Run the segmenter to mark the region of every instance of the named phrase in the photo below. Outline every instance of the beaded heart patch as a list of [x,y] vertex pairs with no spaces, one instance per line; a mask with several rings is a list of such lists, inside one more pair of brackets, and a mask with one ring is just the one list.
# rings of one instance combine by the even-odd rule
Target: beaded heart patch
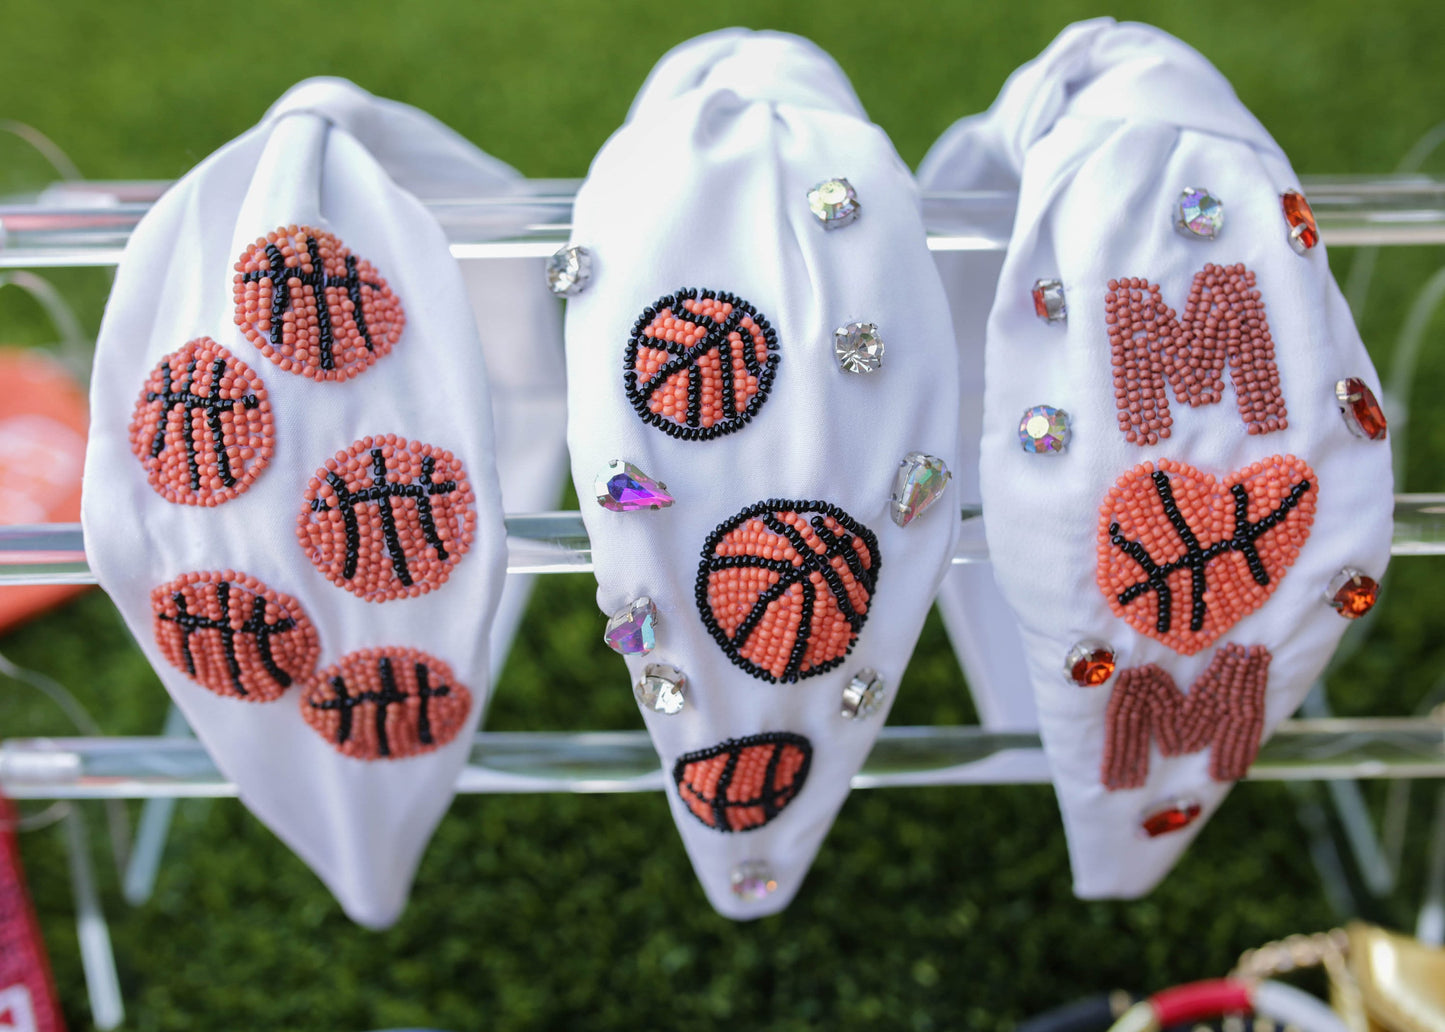
[[1273,456],[1220,480],[1174,460],[1141,464],[1118,479],[1099,509],[1097,583],[1113,611],[1137,630],[1188,656],[1210,645],[1269,598],[1309,537],[1317,495],[1317,479],[1308,464],[1293,456]]
[[754,676],[770,682],[793,682],[835,668],[851,649],[866,619],[882,561],[874,533],[828,502],[770,499],[748,507],[715,529],[704,544],[695,590],[699,611],[705,625],[732,662]]
[[768,396],[779,358],[776,335],[766,318],[745,300],[727,292],[687,289],[662,297],[644,310],[636,322],[624,356],[624,383],[629,399],[640,417],[670,435],[687,440],[704,440],[739,430],[751,420]]
[[746,831],[763,826],[775,818],[802,789],[811,765],[812,747],[807,738],[790,732],[774,732],[727,740],[705,750],[684,754],[674,764],[673,775],[681,800],[702,823],[720,832]]

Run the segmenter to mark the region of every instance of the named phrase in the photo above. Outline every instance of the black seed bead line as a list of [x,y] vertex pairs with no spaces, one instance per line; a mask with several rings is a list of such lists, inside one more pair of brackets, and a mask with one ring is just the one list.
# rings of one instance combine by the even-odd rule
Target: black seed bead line
[[[804,736],[791,732],[767,732],[736,739],[729,739],[705,749],[684,754],[674,763],[673,778],[681,796],[684,785],[697,799],[704,800],[703,792],[686,781],[687,768],[694,763],[704,762],[722,754],[729,754],[729,762],[719,776],[711,801],[714,823],[710,824],[684,803],[690,813],[705,826],[724,833],[737,833],[757,830],[772,821],[779,813],[802,789],[809,773],[813,754],[811,742]],[[745,800],[728,800],[727,792],[741,756],[746,749],[759,745],[772,745],[776,747],[770,755],[761,796]],[[775,786],[776,771],[785,746],[793,746],[802,754],[802,762],[789,785],[780,789]],[[761,805],[765,816],[763,823],[740,829],[733,829],[727,819],[728,810],[749,808]]]
[[[690,441],[708,440],[731,433],[750,423],[770,393],[780,356],[777,335],[770,322],[749,302],[730,292],[684,287],[646,307],[634,324],[624,353],[623,382],[627,396],[639,418],[676,439]],[[693,323],[707,331],[702,342],[689,348],[676,342],[644,336],[643,330],[664,310],[670,309],[676,318],[691,322],[691,314],[681,304],[687,300],[716,300],[734,307],[723,324]],[[727,335],[738,329],[742,317],[750,317],[765,341],[768,358],[760,363],[756,355],[756,341],[746,333],[742,353],[745,369],[758,379],[758,390],[743,410],[737,411],[731,345]],[[726,413],[723,419],[707,429],[700,425],[702,379],[694,362],[712,352],[718,351]],[[685,425],[650,410],[651,398],[670,377],[683,370],[689,370],[688,407]],[[639,385],[636,364],[639,347],[647,347],[676,356],[643,385]]]
[[[770,683],[793,683],[828,672],[841,664],[852,649],[868,615],[854,610],[831,558],[842,556],[856,580],[866,591],[871,605],[882,563],[875,534],[839,507],[823,500],[772,499],[757,502],[719,525],[709,535],[702,550],[694,597],[701,620],[728,660],[752,676]],[[803,609],[795,642],[782,677],[776,676],[738,654],[751,633],[766,616],[767,608],[796,584],[803,589]],[[757,569],[778,574],[780,579],[762,593],[731,639],[719,624],[707,599],[712,573],[735,568]],[[801,664],[811,637],[811,622],[816,604],[816,593],[809,576],[815,569],[823,576],[854,636],[843,654],[801,671]],[[785,535],[804,561],[799,567],[789,561],[748,555],[720,556],[715,552],[724,537],[754,517],[766,514],[771,532]],[[818,514],[810,521],[826,548],[820,556],[797,534],[780,533],[771,523],[777,511]],[[865,570],[851,542],[861,540],[869,552],[871,566]],[[851,536],[839,535],[823,526],[824,517],[830,517]]]
[[1178,508],[1167,473],[1156,470],[1151,476],[1162,508],[1185,548],[1185,554],[1169,565],[1157,565],[1142,542],[1124,539],[1118,522],[1109,523],[1110,542],[1139,564],[1146,578],[1117,595],[1120,605],[1127,605],[1148,591],[1156,592],[1157,615],[1156,628],[1159,634],[1168,633],[1172,624],[1172,594],[1166,578],[1176,570],[1190,569],[1192,597],[1190,631],[1201,631],[1208,611],[1205,599],[1208,564],[1220,556],[1232,552],[1241,553],[1254,580],[1260,586],[1268,586],[1270,579],[1255,545],[1259,537],[1282,523],[1312,485],[1308,478],[1293,485],[1288,495],[1275,510],[1253,523],[1248,520],[1249,494],[1242,484],[1231,485],[1235,511],[1235,528],[1233,536],[1204,549]]
[[[218,395],[201,396],[194,393],[198,362],[193,358],[188,362],[184,383],[177,389],[173,387],[173,377],[168,358],[161,363],[163,382],[161,391],[146,391],[146,402],[160,401],[162,405],[150,450],[151,457],[156,459],[163,451],[172,411],[178,408],[184,409],[183,426],[191,490],[201,490],[201,480],[197,449],[191,415],[197,411],[203,412],[213,440],[218,475],[225,487],[234,487],[237,481],[231,469],[224,439],[226,432],[221,420],[222,413],[256,409],[260,403],[259,395],[251,393],[236,399],[223,398]],[[213,361],[210,371],[210,390],[219,391],[221,379],[227,371],[225,358],[219,357]]]

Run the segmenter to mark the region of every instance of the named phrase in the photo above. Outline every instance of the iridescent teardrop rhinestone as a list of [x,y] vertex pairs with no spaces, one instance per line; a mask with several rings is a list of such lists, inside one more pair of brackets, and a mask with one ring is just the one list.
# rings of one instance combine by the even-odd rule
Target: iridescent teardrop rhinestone
[[667,664],[650,664],[644,668],[642,677],[634,686],[634,695],[638,703],[645,708],[667,715],[675,715],[684,708],[686,679],[682,672],[675,667]]
[[1050,323],[1065,322],[1067,315],[1062,282],[1056,279],[1038,279],[1033,286],[1032,295],[1036,316]]
[[657,609],[650,597],[643,596],[614,613],[608,620],[604,634],[604,643],[615,652],[625,655],[646,655],[656,647],[655,633],[657,618]]
[[1024,451],[1039,454],[1055,454],[1065,450],[1071,434],[1068,413],[1063,410],[1040,404],[1029,409],[1024,413],[1019,425],[1019,439]]
[[846,178],[829,179],[819,183],[808,192],[808,202],[811,211],[825,229],[831,230],[843,227],[855,221],[860,213],[860,207],[855,190]]
[[1303,194],[1297,191],[1291,190],[1284,193],[1281,198],[1283,211],[1289,228],[1289,241],[1292,248],[1299,254],[1303,255],[1319,243],[1319,233],[1311,207]]
[[1376,581],[1355,568],[1345,567],[1332,578],[1326,590],[1326,600],[1344,618],[1353,620],[1362,617],[1372,609],[1378,599],[1379,585]]
[[1338,406],[1347,426],[1356,436],[1377,441],[1387,439],[1387,419],[1373,392],[1362,379],[1351,377],[1337,382],[1335,393]]
[[906,526],[936,502],[952,477],[942,459],[916,451],[908,453],[900,463],[896,473],[891,497],[890,516],[899,527]]
[[778,884],[768,863],[757,860],[748,860],[740,863],[733,868],[730,877],[731,887],[734,894],[744,901],[754,902],[763,900],[777,889]]
[[550,290],[559,297],[572,297],[578,295],[586,288],[592,274],[592,259],[590,251],[584,247],[568,246],[557,251],[548,260],[546,266],[546,278]]
[[603,472],[599,473],[594,482],[594,487],[598,503],[609,511],[622,512],[644,509],[658,509],[670,507],[675,501],[666,491],[666,485],[649,477],[636,467],[622,460],[611,460]]
[[1176,225],[1180,232],[1189,237],[1213,240],[1221,232],[1224,218],[1223,203],[1203,188],[1186,187],[1180,195]]
[[879,710],[886,695],[886,684],[874,669],[864,668],[856,673],[843,691],[841,715],[848,719],[858,719],[867,718]]
[[1075,644],[1066,657],[1064,665],[1065,674],[1074,683],[1082,687],[1095,687],[1103,684],[1113,675],[1116,665],[1116,658],[1112,647],[1106,643],[1093,639],[1086,639]]
[[1158,837],[1185,828],[1194,822],[1201,814],[1203,808],[1196,800],[1185,798],[1172,800],[1165,805],[1153,810],[1141,819],[1141,829],[1148,838]]
[[874,323],[854,322],[835,330],[835,353],[842,370],[853,373],[871,373],[880,369],[885,347]]

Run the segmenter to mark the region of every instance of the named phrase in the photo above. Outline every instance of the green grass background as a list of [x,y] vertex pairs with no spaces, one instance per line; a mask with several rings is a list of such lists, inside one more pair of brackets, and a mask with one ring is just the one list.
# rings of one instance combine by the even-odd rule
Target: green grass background
[[[410,907],[396,928],[376,935],[350,925],[314,877],[234,801],[182,802],[154,900],[131,910],[108,872],[103,885],[132,1029],[361,1029],[408,1024],[467,1029],[780,1028],[997,1029],[1091,989],[1145,989],[1224,972],[1241,949],[1291,932],[1321,929],[1336,920],[1310,864],[1296,806],[1321,794],[1253,783],[1238,788],[1167,883],[1143,902],[1074,901],[1053,792],[1045,787],[917,789],[854,793],[796,902],[780,917],[733,925],[706,907],[660,797],[641,796],[458,797],[424,860]],[[416,104],[531,176],[581,176],[658,56],[691,35],[733,23],[809,34],[842,63],[868,109],[912,164],[953,119],[986,107],[1011,69],[1033,56],[1070,20],[1105,13],[1159,23],[1211,57],[1304,173],[1383,173],[1445,113],[1445,6],[1434,0],[1394,3],[998,3],[756,2],[691,5],[640,2],[207,4],[0,1],[0,115],[42,128],[95,178],[173,178],[250,125],[294,81],[315,74],[345,75],[377,94]],[[496,694],[489,726],[497,730],[640,727],[619,663],[602,649],[589,577],[545,578]],[[0,640],[4,653],[71,686],[111,734],[155,733],[166,698],[103,595],[93,594]],[[1332,679],[1332,703],[1345,713],[1410,713],[1434,688],[1443,658],[1436,559],[1398,564],[1369,639]],[[21,845],[70,1025],[89,1026],[61,833],[54,827],[24,836]],[[891,721],[897,725],[971,720],[966,690],[936,621],[929,623]],[[1385,254],[1360,324],[1379,363],[1386,367],[1406,304],[1443,257],[1437,248]],[[0,678],[0,736],[64,734],[69,725],[25,688]],[[1376,918],[1407,926],[1419,901],[1426,806],[1417,806],[1400,891],[1368,908]],[[1417,417],[1405,489],[1444,487],[1445,432]],[[0,341],[44,344],[53,334],[23,297],[0,293]],[[104,272],[55,272],[92,332],[104,306]],[[1427,352],[1409,401],[1427,415],[1445,381],[1445,351]],[[34,184],[41,167],[9,143],[0,153],[0,192]],[[1330,256],[1341,276],[1354,256],[1343,248]]]

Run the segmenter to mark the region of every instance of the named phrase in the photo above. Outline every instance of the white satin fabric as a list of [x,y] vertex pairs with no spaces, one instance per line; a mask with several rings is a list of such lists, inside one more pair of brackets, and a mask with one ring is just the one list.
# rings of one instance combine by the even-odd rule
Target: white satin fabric
[[[494,646],[488,638],[505,579],[506,548],[495,444],[511,435],[493,428],[488,365],[521,366],[540,395],[560,395],[560,365],[546,356],[558,320],[554,301],[521,286],[510,299],[483,293],[492,309],[475,312],[443,231],[419,200],[506,192],[519,176],[419,110],[371,96],[345,81],[322,79],[302,83],[282,97],[260,124],[206,159],[162,197],[136,229],[121,262],[97,346],[83,516],[89,560],[176,703],[248,807],[318,873],[353,920],[381,928],[398,918],[426,843],[447,806],[488,695],[492,649],[504,655],[513,615]],[[450,743],[422,756],[367,762],[342,755],[302,720],[297,684],[280,701],[262,704],[222,697],[198,685],[159,654],[152,626],[150,590],[186,572],[228,569],[243,572],[300,601],[321,640],[318,670],[354,650],[377,646],[413,647],[444,661],[473,697],[464,728]],[[298,545],[296,527],[308,481],[330,457],[364,436],[390,433],[450,450],[461,462],[475,494],[476,532],[470,547],[442,586],[416,597],[370,603],[328,582]],[[393,349],[356,378],[319,383],[278,368],[244,337],[233,321],[232,265],[255,239],[290,223],[326,230],[375,266],[404,305],[407,325]],[[201,335],[210,336],[262,377],[275,418],[275,450],[268,466],[243,494],[215,507],[172,504],[152,490],[126,436],[132,410],[147,376],[163,356]],[[523,442],[506,440],[513,466],[507,499],[520,487],[519,508],[545,507],[556,494],[561,426],[554,422],[527,463]],[[529,365],[516,357],[516,341],[536,339],[539,360]],[[510,592],[503,609],[515,614],[526,601],[524,584]]]
[[[1333,398],[1337,379],[1361,376],[1378,395],[1378,380],[1329,269],[1324,246],[1296,255],[1289,244],[1280,197],[1300,183],[1278,146],[1204,57],[1158,29],[1101,19],[1070,26],[1040,57],[1015,72],[988,113],[956,122],[932,148],[918,172],[924,190],[1009,190],[1019,195],[1016,219],[985,327],[973,314],[990,277],[945,271],[965,356],[964,447],[979,442],[979,482],[994,578],[973,570],[954,573],[942,596],[955,641],[987,721],[1001,727],[1027,727],[1031,715],[1021,693],[1032,691],[1064,818],[1077,893],[1084,897],[1133,897],[1148,891],[1164,876],[1230,788],[1209,778],[1209,749],[1165,760],[1153,744],[1145,787],[1107,791],[1100,778],[1107,704],[1118,676],[1100,688],[1080,688],[1063,677],[1064,658],[1075,641],[1093,637],[1113,644],[1121,668],[1157,662],[1185,692],[1226,641],[1270,649],[1265,736],[1300,703],[1348,625],[1322,597],[1333,574],[1350,565],[1379,580],[1387,562],[1391,532],[1392,482],[1388,444],[1352,436]],[[1198,655],[1182,656],[1114,616],[1095,581],[1099,507],[1116,478],[1144,460],[1176,459],[1220,478],[1270,455],[1304,458],[1318,476],[1318,506],[1311,535],[1271,598]],[[1144,277],[1160,285],[1165,302],[1182,313],[1192,279],[1208,263],[1253,269],[1267,310],[1289,428],[1251,437],[1240,422],[1231,385],[1216,405],[1192,409],[1171,397],[1173,436],[1149,447],[1128,443],[1118,428],[1104,302],[1110,278]],[[1027,455],[1017,439],[1021,414],[1038,403],[1065,409],[1072,417],[1072,442],[1061,456]],[[1185,239],[1171,224],[1184,187],[1204,187],[1225,203],[1225,228],[1215,241]],[[1158,804],[1180,798],[1199,801],[1204,814],[1185,830],[1145,839],[1140,818]],[[1066,325],[1047,324],[1035,314],[1030,292],[1036,279],[1061,279],[1069,308]],[[982,341],[985,384],[980,397],[977,342]]]
[[[871,666],[887,681],[891,703],[959,531],[956,488],[906,528],[894,525],[888,513],[894,473],[905,453],[921,450],[957,468],[957,362],[944,295],[926,245],[915,183],[882,131],[868,122],[844,74],[819,48],[794,36],[727,30],[687,42],[663,57],[634,103],[628,121],[601,149],[576,200],[572,242],[593,252],[592,284],[568,304],[566,323],[572,472],[593,546],[600,608],[606,615],[647,594],[660,611],[655,653],[627,658],[627,676],[635,680],[649,663],[673,664],[687,676],[687,705],[679,715],[643,714],[668,776],[668,799],[694,867],[712,906],[729,918],[753,918],[780,910],[792,899],[887,714],[887,708],[859,721],[840,717],[842,692],[856,671]],[[861,634],[841,666],[795,683],[766,683],[731,663],[706,629],[693,596],[702,548],[713,528],[753,503],[772,498],[824,500],[838,506],[877,535],[882,567]],[[680,286],[729,291],[751,302],[776,328],[780,357],[772,392],[751,422],[736,432],[702,441],[678,440],[641,421],[622,386],[624,350],[640,312]],[[813,746],[811,771],[796,798],[764,827],[727,834],[707,827],[683,805],[670,775],[678,756],[752,734],[781,731],[803,734]],[[593,479],[612,459],[624,459],[667,485],[677,504],[661,511],[608,512],[594,502]],[[843,372],[834,354],[834,329],[854,321],[875,322],[887,346],[881,370],[870,375]],[[815,183],[845,176],[857,191],[863,214],[851,225],[828,232],[811,214],[806,196]],[[760,902],[738,898],[730,889],[731,870],[743,861],[764,861],[776,877],[778,890]],[[620,670],[613,691],[630,690]]]

